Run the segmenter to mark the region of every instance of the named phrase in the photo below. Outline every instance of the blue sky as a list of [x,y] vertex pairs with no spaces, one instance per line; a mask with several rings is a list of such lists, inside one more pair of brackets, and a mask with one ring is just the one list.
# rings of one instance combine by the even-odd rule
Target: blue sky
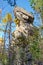
[[[13,14],[14,7],[11,7],[9,3],[8,5],[8,2],[5,0],[6,1],[0,0],[0,9],[2,9],[2,15],[1,13],[2,17],[3,18],[7,13],[11,13],[12,15],[13,18],[14,16],[14,12]],[[29,2],[27,1],[29,0],[17,0],[16,3],[17,1],[17,6],[21,7],[25,9],[29,12],[33,12],[34,14],[34,11],[31,7]],[[40,20],[36,18],[38,17],[34,16],[34,23],[32,23],[36,26],[39,26],[40,24]],[[0,36],[1,38],[3,34],[2,33],[4,32],[0,32]],[[1,25],[1,21],[0,19],[0,23]],[[13,1],[14,0],[12,0],[12,1]]]

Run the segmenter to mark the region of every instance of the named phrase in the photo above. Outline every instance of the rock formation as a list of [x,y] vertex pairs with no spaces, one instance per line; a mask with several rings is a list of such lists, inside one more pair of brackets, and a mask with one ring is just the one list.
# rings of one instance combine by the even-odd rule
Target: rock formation
[[[14,8],[14,12],[15,18],[17,18],[20,22],[19,21],[18,25],[16,25],[16,30],[13,32],[12,37],[12,44],[14,44],[15,46],[14,51],[16,52],[16,56],[17,62],[15,61],[17,64],[18,65],[31,65],[32,55],[31,55],[29,51],[28,53],[28,45],[25,45],[24,47],[24,43],[26,43],[26,39],[27,39],[29,35],[33,35],[33,24],[32,26],[34,18],[30,13],[29,13],[25,10],[22,8],[16,7]],[[22,37],[23,38],[21,43],[19,39],[19,36],[21,38]],[[25,61],[29,61],[26,63],[25,62]],[[25,37],[25,41],[24,39]],[[20,43],[20,46],[19,44]],[[18,45],[16,45],[16,44],[17,44]],[[23,55],[20,55],[21,54]],[[28,55],[29,56],[27,56],[27,55]],[[26,59],[27,57],[27,60]]]
[[16,31],[14,33],[15,37],[17,37],[21,35],[22,32],[23,34],[26,38],[29,34],[33,34],[31,33],[33,28],[32,22],[33,24],[34,17],[29,13],[22,8],[16,7],[15,6],[14,13],[15,17],[20,20],[19,25],[19,27],[17,24],[16,29]]
[[26,22],[28,22],[33,23],[34,17],[32,15],[22,8],[18,7],[15,7],[14,11],[14,15],[20,20]]

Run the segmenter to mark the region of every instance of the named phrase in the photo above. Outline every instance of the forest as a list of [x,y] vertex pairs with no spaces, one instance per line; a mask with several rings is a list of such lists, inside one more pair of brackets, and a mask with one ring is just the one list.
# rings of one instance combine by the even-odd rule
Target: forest
[[43,65],[43,0],[0,0],[0,65]]

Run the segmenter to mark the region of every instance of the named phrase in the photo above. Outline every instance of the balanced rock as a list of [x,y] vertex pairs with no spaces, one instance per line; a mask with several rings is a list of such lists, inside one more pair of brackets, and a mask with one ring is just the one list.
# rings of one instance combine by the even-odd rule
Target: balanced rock
[[[29,51],[28,51],[28,47],[27,47],[28,46],[27,43],[25,42],[29,35],[33,35],[33,29],[34,28],[32,24],[33,23],[34,17],[29,13],[27,11],[22,8],[19,7],[16,7],[14,8],[14,15],[15,15],[15,17],[17,20],[19,20],[19,24],[18,25],[16,25],[16,30],[12,33],[12,44],[14,44],[16,49],[14,49],[16,53],[16,56],[15,57],[16,57],[17,61],[16,61],[17,64],[16,65],[32,65],[31,63],[33,62],[30,61],[32,60],[32,56],[31,56],[31,53],[29,53]],[[20,41],[19,41],[19,37],[25,38],[25,40],[24,39],[22,39],[22,43],[20,43]],[[25,61],[28,63],[26,64]],[[26,44],[23,43],[26,43]],[[25,51],[25,50],[27,50]],[[19,52],[19,51],[21,51]],[[23,56],[22,55],[23,54]],[[23,37],[22,36],[23,36]],[[24,44],[24,45],[23,45]],[[24,45],[25,45],[25,46]],[[26,47],[27,47],[27,48]],[[15,63],[14,64],[15,64]]]
[[19,27],[17,24],[15,32],[13,33],[15,36],[16,39],[18,37],[22,35],[20,34],[22,34],[26,37],[31,34],[32,36],[33,29],[33,25],[32,25],[34,18],[32,15],[22,8],[18,7],[15,7],[14,10],[14,14],[16,18],[20,20],[19,25]]
[[33,23],[34,17],[24,9],[19,7],[15,7],[14,9],[14,13],[15,17],[16,17],[20,20],[26,22]]

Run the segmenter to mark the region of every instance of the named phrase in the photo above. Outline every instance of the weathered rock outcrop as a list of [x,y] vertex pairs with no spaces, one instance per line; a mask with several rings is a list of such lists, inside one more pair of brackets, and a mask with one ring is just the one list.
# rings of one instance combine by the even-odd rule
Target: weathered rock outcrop
[[18,7],[15,7],[14,11],[14,15],[20,20],[25,22],[25,21],[29,23],[29,22],[32,23],[33,23],[34,17],[32,15],[22,8]]
[[[34,18],[31,14],[26,11],[26,10],[24,10],[23,8],[16,7],[14,8],[14,14],[16,19],[17,18],[20,22],[19,22],[19,25],[16,26],[16,30],[13,32],[13,34],[12,34],[12,42],[15,45],[15,48],[14,51],[16,51],[16,59],[17,59],[17,62],[16,63],[17,63],[17,65],[31,65],[31,62],[33,62],[31,61],[32,60],[32,57],[29,51],[28,51],[28,45],[26,45],[24,46],[24,43],[26,43],[27,40],[26,40],[28,38],[29,35],[33,35],[33,25],[32,25]],[[20,42],[19,37],[22,39],[22,42]],[[19,43],[21,44],[19,45]],[[16,45],[16,44],[18,44]],[[23,37],[22,36],[23,36]],[[21,37],[22,37],[22,38]],[[22,38],[23,38],[23,39]],[[24,39],[25,38],[25,39]],[[21,55],[20,54],[21,54]],[[27,61],[27,62],[26,61]],[[26,63],[25,62],[26,62]]]
[[15,17],[20,20],[19,27],[17,24],[16,29],[16,31],[14,33],[15,37],[17,37],[21,35],[21,33],[26,37],[31,34],[32,36],[32,33],[31,33],[33,29],[33,25],[32,25],[34,18],[31,14],[24,10],[23,8],[15,7],[14,12]]

